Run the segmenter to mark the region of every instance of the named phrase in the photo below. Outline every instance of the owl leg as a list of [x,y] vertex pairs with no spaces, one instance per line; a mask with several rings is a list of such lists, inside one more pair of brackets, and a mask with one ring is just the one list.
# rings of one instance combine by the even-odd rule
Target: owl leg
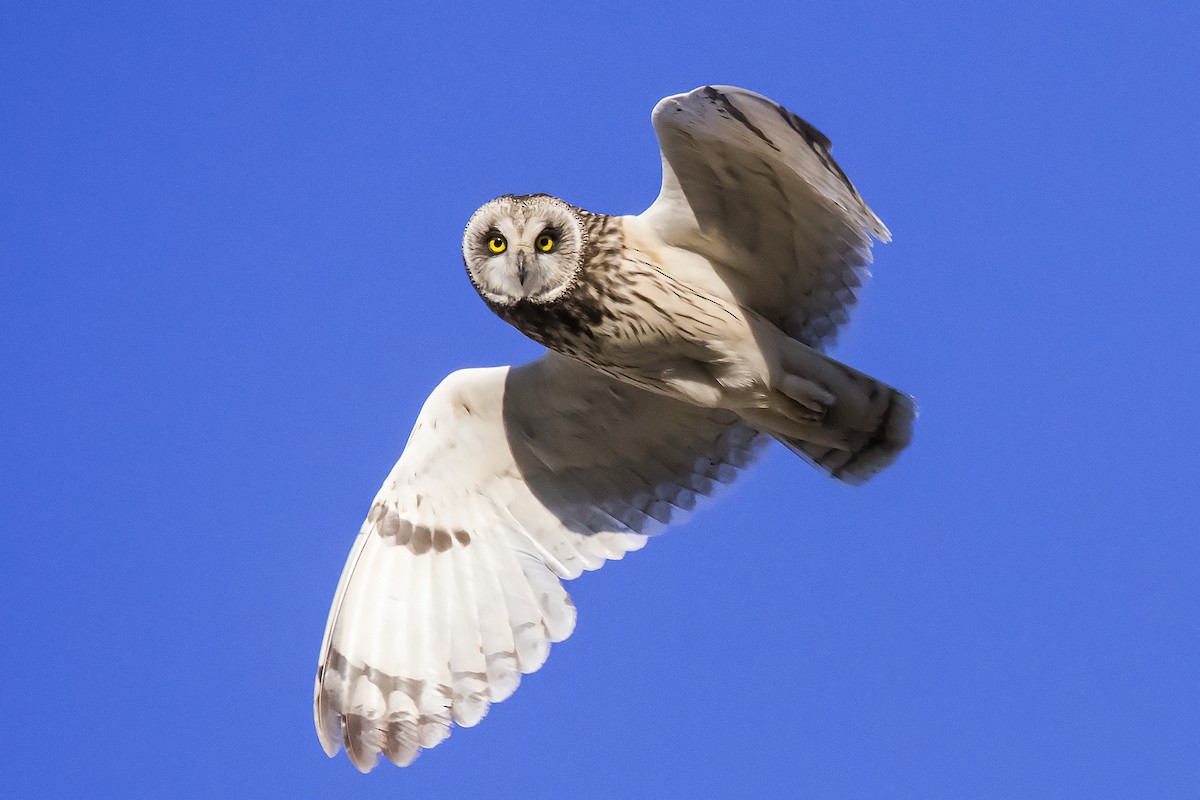
[[755,320],[755,337],[771,359],[770,391],[765,394],[766,408],[737,410],[749,423],[774,436],[793,451],[839,479],[859,483],[891,462],[909,442],[916,407],[908,396],[875,379],[833,359],[790,337],[763,320]]
[[817,420],[822,419],[836,399],[835,395],[820,385],[808,379],[792,373],[785,373],[776,382],[776,390],[799,406],[801,411],[795,415],[802,419]]

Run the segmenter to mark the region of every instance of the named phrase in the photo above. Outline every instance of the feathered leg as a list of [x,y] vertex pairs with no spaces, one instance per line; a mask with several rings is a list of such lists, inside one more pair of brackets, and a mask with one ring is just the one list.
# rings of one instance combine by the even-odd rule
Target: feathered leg
[[772,326],[775,336],[770,348],[779,358],[765,408],[737,409],[746,421],[773,436],[794,452],[840,480],[860,484],[891,463],[909,442],[916,411],[912,398],[881,382],[784,335]]

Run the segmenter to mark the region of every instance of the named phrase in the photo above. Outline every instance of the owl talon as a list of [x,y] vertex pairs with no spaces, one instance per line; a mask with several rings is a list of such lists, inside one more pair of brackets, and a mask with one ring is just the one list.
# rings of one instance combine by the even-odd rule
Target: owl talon
[[800,418],[807,420],[819,420],[824,417],[836,399],[834,395],[826,389],[811,381],[792,374],[786,374],[779,382],[777,389],[789,399],[809,413],[801,412]]

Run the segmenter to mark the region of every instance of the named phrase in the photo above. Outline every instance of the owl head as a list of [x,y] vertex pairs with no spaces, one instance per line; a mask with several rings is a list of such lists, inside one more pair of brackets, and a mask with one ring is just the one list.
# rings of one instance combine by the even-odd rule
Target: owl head
[[490,303],[505,306],[524,300],[535,303],[549,303],[561,296],[572,284],[580,267],[585,237],[584,225],[579,210],[559,199],[548,195],[506,196],[489,201],[478,209],[467,224],[462,245],[464,264],[477,291]]

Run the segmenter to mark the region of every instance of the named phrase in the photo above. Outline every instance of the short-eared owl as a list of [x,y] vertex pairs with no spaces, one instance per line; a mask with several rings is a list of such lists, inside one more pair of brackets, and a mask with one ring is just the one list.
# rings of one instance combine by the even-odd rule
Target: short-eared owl
[[466,270],[477,292],[494,312],[549,350],[526,366],[455,371],[427,399],[405,449],[370,507],[337,586],[321,649],[315,689],[315,720],[321,743],[332,757],[342,745],[359,770],[371,770],[381,753],[402,766],[449,735],[451,725],[472,726],[546,660],[550,644],[571,634],[576,612],[561,583],[638,548],[748,466],[771,438],[839,480],[859,483],[892,462],[909,439],[915,409],[907,396],[822,354],[867,275],[872,236],[885,242],[890,235],[831,157],[829,141],[810,124],[763,96],[738,88],[709,86],[659,101],[651,117],[663,152],[661,194],[642,215],[619,217],[590,213],[549,195],[505,196],[486,203],[470,218],[461,247]]

